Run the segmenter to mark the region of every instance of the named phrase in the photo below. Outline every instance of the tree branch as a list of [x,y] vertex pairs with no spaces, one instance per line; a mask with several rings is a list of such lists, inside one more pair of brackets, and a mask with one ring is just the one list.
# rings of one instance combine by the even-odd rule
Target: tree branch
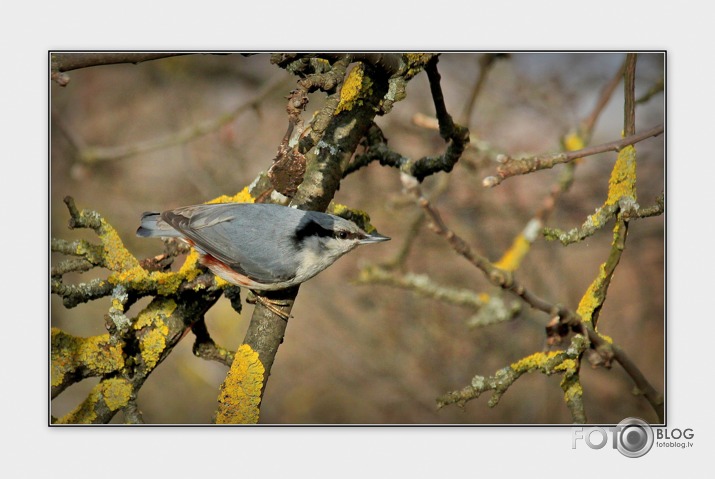
[[477,98],[481,92],[490,71],[497,59],[503,58],[507,58],[510,54],[486,53],[479,58],[479,64],[480,70],[475,83],[473,87],[469,98],[467,102],[460,120],[460,123],[468,127],[470,126],[470,122]]
[[648,138],[658,136],[664,132],[664,125],[660,124],[642,133],[632,135],[622,139],[573,151],[564,152],[553,155],[516,159],[505,157],[501,158],[502,164],[497,169],[497,176],[490,176],[483,179],[483,186],[488,187],[496,186],[504,180],[513,176],[525,174],[544,169],[548,169],[560,164],[567,163],[580,158],[610,151],[618,152],[626,146],[633,145]]
[[[596,331],[591,321],[584,321],[579,313],[571,310],[562,305],[549,302],[537,296],[516,280],[510,272],[499,269],[484,257],[478,254],[461,238],[446,226],[439,213],[421,193],[419,182],[403,173],[401,179],[406,192],[412,196],[427,215],[430,228],[438,235],[444,237],[454,250],[483,272],[491,283],[518,296],[533,308],[546,313],[556,318],[555,324],[564,327],[557,329],[557,335],[561,336],[570,331],[574,331],[586,338],[593,349],[600,357],[600,365],[610,367],[612,359],[630,361],[623,351],[619,349],[620,356],[615,352],[613,343],[605,339]],[[580,398],[566,396],[571,402],[569,408],[580,416]],[[631,376],[637,384],[645,379],[642,373],[637,377]],[[622,250],[622,242],[614,239],[614,248]],[[607,287],[607,281],[599,286],[603,294],[601,300],[605,299],[605,291],[602,287]],[[639,371],[631,361],[628,368],[632,372]],[[649,390],[648,386],[643,385],[642,391]],[[658,414],[657,404],[651,403]],[[575,387],[573,383],[565,385]],[[648,400],[653,394],[649,392]]]
[[65,86],[69,83],[70,79],[64,72],[95,66],[124,63],[130,63],[135,64],[147,61],[176,56],[186,55],[191,53],[156,53],[106,52],[102,53],[95,52],[91,53],[51,53],[51,63],[50,78],[61,86]]
[[[305,154],[306,164],[305,177],[290,204],[306,210],[325,211],[337,190],[345,166],[372,123],[380,101],[388,91],[387,75],[370,67],[355,67],[345,80],[339,96],[329,97],[325,107],[316,117],[315,123],[325,121],[325,126],[319,126],[318,130],[323,129],[323,134],[312,149]],[[256,352],[264,370],[261,398],[264,392],[275,356],[284,337],[289,316],[299,290],[298,286],[287,290],[261,293],[264,297],[273,303],[277,309],[283,313],[283,317],[268,309],[260,302],[256,304],[243,344]],[[239,416],[221,414],[222,420],[231,420]],[[338,62],[333,66],[341,69],[346,64]]]
[[636,104],[635,91],[635,77],[637,54],[633,53],[628,53],[626,56],[626,60],[624,72],[624,93],[625,97],[624,106],[624,136],[633,136],[635,133],[635,108]]
[[450,172],[461,156],[469,141],[470,136],[468,129],[455,123],[446,108],[441,87],[441,78],[437,68],[438,57],[434,56],[428,60],[425,66],[438,122],[440,135],[448,144],[445,154],[434,157],[424,157],[417,160],[412,160],[390,149],[381,132],[377,126],[373,126],[366,136],[367,144],[367,149],[362,155],[357,155],[351,164],[344,170],[343,177],[374,161],[379,161],[380,165],[398,168],[402,172],[416,178],[421,182],[426,177],[439,172]]
[[[100,245],[92,245],[88,242],[52,240],[53,250],[82,257],[78,264],[85,269],[88,264],[110,269],[110,277],[68,287],[62,283],[62,275],[72,270],[66,261],[53,270],[52,293],[61,295],[67,307],[102,296],[112,295],[112,300],[104,320],[108,334],[87,338],[75,338],[57,329],[52,334],[51,384],[53,398],[70,385],[87,377],[100,376],[101,380],[79,406],[65,416],[57,419],[57,423],[106,423],[119,411],[129,407],[127,417],[131,420],[140,420],[140,414],[134,410],[137,394],[147,377],[167,356],[195,322],[202,320],[205,313],[221,297],[222,289],[215,284],[212,274],[210,283],[201,282],[201,271],[196,268],[196,256],[190,254],[178,272],[146,271],[136,258],[127,251],[114,228],[97,212],[78,209],[71,197],[65,199],[70,215],[69,228],[91,228],[100,239]],[[155,298],[132,319],[124,314],[134,300],[141,295],[151,295]],[[185,283],[193,283],[190,289],[181,288]]]

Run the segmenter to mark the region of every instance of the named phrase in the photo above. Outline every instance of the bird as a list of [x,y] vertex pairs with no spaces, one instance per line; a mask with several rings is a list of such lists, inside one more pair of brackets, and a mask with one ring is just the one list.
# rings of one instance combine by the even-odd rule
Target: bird
[[[216,275],[230,283],[256,292],[275,291],[293,287],[312,278],[359,245],[383,242],[391,239],[376,232],[369,234],[351,221],[335,215],[268,203],[215,203],[185,206],[162,212],[144,212],[136,234],[140,237],[178,238],[193,247],[199,253],[199,261]],[[271,307],[259,293],[256,298],[274,312],[286,317],[281,311]]]

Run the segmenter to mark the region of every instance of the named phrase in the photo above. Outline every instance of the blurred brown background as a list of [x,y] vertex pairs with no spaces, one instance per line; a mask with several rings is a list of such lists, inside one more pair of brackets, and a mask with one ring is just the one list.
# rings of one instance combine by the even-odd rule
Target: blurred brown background
[[[452,406],[437,411],[435,397],[468,385],[474,375],[489,376],[500,368],[545,347],[544,326],[549,318],[527,308],[513,321],[477,329],[466,326],[469,311],[386,286],[354,284],[361,265],[389,260],[399,250],[415,206],[402,195],[398,171],[373,164],[346,178],[334,200],[369,212],[378,231],[393,238],[391,242],[357,249],[302,287],[268,383],[261,411],[261,424],[563,424],[571,421],[557,377],[533,373],[518,379],[494,409],[487,406],[488,395],[467,403],[464,409]],[[134,236],[142,211],[168,209],[238,192],[269,166],[286,128],[285,98],[297,79],[269,62],[268,53],[247,57],[239,55],[191,55],[143,63],[95,67],[71,72],[68,87],[51,86],[51,237],[94,239],[91,232],[67,229],[68,214],[61,198],[71,194],[79,207],[97,210],[118,230],[129,250],[140,258],[161,253],[162,242]],[[495,149],[511,154],[558,152],[560,138],[590,113],[602,87],[613,77],[626,55],[621,53],[515,53],[494,65],[467,126]],[[599,328],[625,349],[657,390],[664,391],[664,216],[631,222],[626,248],[601,314]],[[451,173],[447,192],[435,202],[447,224],[480,252],[496,261],[535,212],[557,177],[558,168],[508,180],[492,190],[481,187],[481,180],[495,171],[469,150]],[[146,423],[210,423],[226,367],[191,355],[193,336],[189,335],[148,379],[138,397]],[[568,247],[538,239],[518,273],[520,280],[539,296],[574,308],[609,253],[611,224],[590,238]],[[445,146],[438,133],[413,124],[415,113],[434,115],[426,74],[421,74],[408,84],[407,98],[377,120],[394,150],[413,158],[442,153]],[[77,161],[77,146],[107,147],[132,144],[171,133],[221,115],[250,100],[268,83],[284,79],[283,87],[221,129],[189,143],[133,157],[87,165]],[[647,401],[632,394],[633,385],[620,367],[593,370],[584,364],[582,375],[587,416],[591,423],[616,423],[630,415],[657,422]],[[493,293],[483,275],[454,253],[444,241],[423,227],[406,264],[408,271],[426,274],[443,285]],[[548,225],[568,230],[579,225],[604,201],[615,153],[589,157],[577,168],[574,186],[557,205]],[[456,119],[464,110],[479,71],[479,53],[443,53],[439,65],[447,107]],[[638,143],[638,201],[643,206],[652,205],[665,184],[664,136]],[[102,334],[109,298],[66,310],[56,296],[51,298],[51,324],[79,336]],[[247,304],[239,317],[223,297],[207,316],[207,325],[217,343],[234,350],[240,345],[253,308]],[[623,97],[621,85],[596,125],[591,145],[619,139],[623,126]],[[638,97],[664,76],[664,54],[650,53],[638,56],[636,92]],[[74,385],[52,402],[52,415],[59,416],[76,407],[97,379]],[[637,128],[641,131],[664,121],[663,93],[636,108]],[[65,278],[76,282],[107,275],[105,270]],[[320,104],[324,94],[314,93],[305,118]],[[133,316],[149,301],[145,298],[127,313]],[[428,192],[438,179],[425,180]]]

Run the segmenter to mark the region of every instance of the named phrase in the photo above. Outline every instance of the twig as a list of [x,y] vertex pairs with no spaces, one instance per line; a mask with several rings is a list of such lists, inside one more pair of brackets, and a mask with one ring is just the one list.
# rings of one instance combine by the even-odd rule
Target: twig
[[176,56],[187,55],[191,53],[149,53],[115,52],[96,52],[92,53],[51,53],[55,71],[64,72],[94,66],[124,63],[130,63],[135,64],[147,61]]
[[621,212],[621,217],[626,220],[651,217],[661,215],[664,211],[664,192],[661,192],[659,196],[656,199],[656,203],[648,207],[640,207]]
[[489,72],[497,59],[509,56],[506,54],[484,53],[479,59],[480,72],[472,89],[469,100],[467,102],[460,120],[460,123],[469,127],[470,122],[475,105]]
[[486,326],[514,319],[521,311],[521,305],[517,302],[508,303],[502,298],[495,295],[478,294],[471,290],[446,287],[438,284],[431,280],[428,275],[409,273],[399,273],[382,266],[375,265],[361,269],[358,280],[359,284],[382,284],[411,291],[421,296],[472,310],[475,314],[468,318],[466,322],[469,327]]
[[206,326],[205,320],[201,319],[193,324],[191,329],[196,337],[192,350],[195,356],[208,360],[213,360],[230,367],[234,359],[235,353],[222,347],[217,345],[211,337]]
[[323,107],[315,115],[310,124],[309,131],[300,133],[300,139],[297,146],[298,153],[304,154],[314,147],[321,139],[331,122],[335,112],[340,102],[341,94],[336,92],[331,91],[344,82],[347,69],[350,63],[349,58],[343,58],[336,61],[333,65],[329,73],[319,77],[310,77],[304,81],[299,82],[299,86],[306,94],[314,89],[319,87],[331,92],[326,99]]
[[486,303],[477,294],[470,290],[444,287],[432,281],[427,275],[410,273],[398,274],[384,267],[374,265],[362,269],[357,282],[364,284],[382,284],[409,290],[418,293],[423,296],[438,300],[450,304],[477,311]]
[[[290,92],[286,109],[288,116],[288,126],[268,174],[274,189],[285,196],[291,198],[295,196],[299,185],[303,182],[306,168],[306,159],[304,154],[314,146],[322,136],[339,104],[340,95],[334,91],[344,82],[346,71],[350,61],[348,57],[343,55],[325,72],[320,64],[314,65],[307,62],[300,71],[305,77],[298,81],[298,87]],[[320,90],[330,94],[324,106],[312,119],[308,128],[304,129],[302,115],[309,101],[309,93]]]
[[418,204],[426,213],[430,228],[438,235],[444,237],[454,250],[483,272],[492,284],[513,293],[520,297],[531,306],[553,316],[558,316],[567,322],[571,322],[577,317],[575,313],[560,305],[552,304],[536,296],[515,279],[511,273],[500,269],[493,265],[487,258],[480,255],[476,252],[460,237],[446,226],[437,210],[431,204],[429,200],[422,195],[418,181],[403,173],[401,177],[402,183],[407,193],[412,195],[416,200]]
[[334,61],[344,59],[348,59],[349,62],[355,62],[360,61],[368,64],[383,71],[389,75],[393,75],[400,72],[403,66],[402,55],[394,53],[352,53],[348,54],[338,53],[323,53],[309,54],[281,53],[272,55],[271,62],[290,71],[296,71],[296,67],[290,68],[289,65],[294,62],[304,62],[308,59],[313,58],[321,58]]
[[[455,123],[446,108],[440,82],[441,78],[437,68],[438,57],[434,56],[426,63],[425,70],[428,75],[429,83],[438,122],[440,136],[449,143],[443,155],[432,157],[424,157],[414,161],[390,149],[381,133],[374,133],[367,137],[367,151],[360,155],[356,155],[352,163],[344,170],[343,177],[374,161],[379,161],[381,165],[394,167],[407,174],[421,181],[428,176],[440,172],[450,172],[461,156],[464,150],[469,143],[469,129]],[[376,128],[370,130],[375,132]]]
[[[360,84],[352,91],[329,94],[324,106],[315,117],[311,129],[322,133],[313,147],[305,153],[307,165],[305,177],[290,205],[306,210],[325,211],[338,189],[343,171],[374,119],[380,102],[387,92],[388,86],[387,76],[365,69],[354,74],[362,73]],[[260,393],[262,397],[279,347],[283,340],[289,316],[299,290],[298,286],[288,289],[264,294],[284,315],[279,315],[265,307],[264,303],[258,303],[253,312],[244,340],[244,345],[257,355],[264,372]],[[351,105],[345,105],[345,109],[338,114],[334,114],[341,100],[347,97],[351,93]],[[347,62],[338,60],[333,66],[337,73],[347,66]]]
[[[603,366],[609,367],[614,359],[619,360],[630,361],[621,349],[618,356],[614,350],[614,344],[609,342],[598,333],[590,322],[583,321],[579,314],[559,304],[551,303],[537,296],[516,280],[511,273],[498,269],[484,257],[478,254],[461,238],[446,226],[439,213],[421,193],[419,182],[403,173],[401,179],[406,192],[412,195],[427,215],[431,229],[437,234],[445,238],[455,251],[483,272],[491,283],[518,296],[533,308],[558,318],[558,323],[582,335],[588,339],[593,348],[599,355]],[[646,379],[641,373],[638,377],[631,376],[637,385]],[[638,388],[644,391],[650,389],[642,384]],[[637,369],[631,360],[629,367]],[[657,404],[651,402],[658,413]]]
[[[488,402],[488,407],[495,407],[501,398],[514,383],[518,379],[524,374],[536,371],[549,375],[556,373],[564,373],[564,380],[571,377],[578,377],[574,367],[581,351],[588,347],[588,342],[584,336],[575,336],[568,350],[554,351],[547,353],[536,353],[498,371],[492,376],[486,378],[478,375],[472,379],[471,384],[460,390],[447,393],[437,399],[438,409],[454,403],[462,407],[467,401],[478,398],[484,392],[493,391],[492,395]],[[585,422],[585,415],[583,411],[582,404],[579,399],[567,401],[567,404],[572,411],[574,422]],[[562,380],[562,387],[568,388],[568,383]]]
[[635,134],[635,106],[636,102],[635,93],[635,74],[636,70],[637,54],[633,53],[628,53],[626,56],[626,62],[624,72],[624,93],[625,97],[624,106],[624,136],[631,136]]
[[65,86],[69,83],[70,79],[64,72],[88,67],[122,63],[130,63],[134,64],[168,57],[186,55],[190,53],[139,53],[123,52],[119,53],[105,52],[103,53],[95,52],[93,53],[51,53],[51,79],[56,82],[61,86]]
[[51,278],[51,293],[61,297],[65,308],[72,308],[80,304],[111,295],[113,286],[105,280],[97,278],[78,285],[65,285],[60,278]]
[[645,103],[651,99],[651,98],[659,93],[664,91],[664,79],[662,76],[656,83],[651,86],[651,88],[640,97],[636,100],[636,104],[640,104]]
[[[603,87],[594,107],[588,117],[581,122],[581,125],[578,133],[574,133],[574,139],[581,140],[584,146],[589,143],[596,123],[611,98],[622,78],[625,67],[625,62],[607,84]],[[569,190],[573,182],[575,163],[571,162],[567,165],[571,167],[565,169],[551,190],[549,195],[545,200],[541,209],[536,213],[535,217],[545,224],[553,209],[557,200],[561,195]],[[564,141],[566,150],[576,150],[581,148],[575,147],[569,147],[568,142]]]
[[619,204],[611,204],[599,207],[593,214],[588,216],[584,223],[579,227],[566,231],[556,228],[551,228],[547,227],[543,228],[543,235],[548,240],[558,240],[565,246],[582,240],[592,235],[599,230],[619,212]]
[[603,110],[606,106],[616,88],[623,78],[626,63],[624,62],[619,69],[614,77],[606,84],[601,92],[594,108],[589,116],[581,124],[582,134],[588,142],[595,125]]
[[125,423],[130,424],[145,424],[141,410],[139,409],[135,399],[131,399],[127,405],[123,410],[124,413]]
[[640,370],[627,355],[618,345],[612,344],[615,359],[623,368],[635,383],[639,393],[643,395],[654,409],[660,422],[664,424],[665,415],[664,404],[664,397],[654,389]]
[[551,168],[559,164],[567,163],[580,158],[610,151],[617,152],[627,146],[632,145],[649,138],[658,136],[664,132],[664,125],[660,124],[644,132],[632,135],[622,139],[574,151],[564,152],[549,156],[542,156],[519,159],[506,157],[502,159],[503,164],[497,168],[497,176],[490,176],[483,179],[483,186],[492,187],[500,184],[503,180],[513,176],[525,174],[544,169]]

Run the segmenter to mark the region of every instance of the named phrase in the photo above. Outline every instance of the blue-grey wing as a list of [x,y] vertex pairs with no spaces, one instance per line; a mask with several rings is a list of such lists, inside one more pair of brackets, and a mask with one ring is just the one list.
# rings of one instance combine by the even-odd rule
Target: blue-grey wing
[[252,204],[229,203],[225,204],[197,205],[177,209],[162,214],[162,219],[181,232],[201,250],[255,281],[263,283],[286,281],[293,278],[297,269],[295,244],[286,232],[291,232],[299,222],[304,212],[281,206],[265,204]]

